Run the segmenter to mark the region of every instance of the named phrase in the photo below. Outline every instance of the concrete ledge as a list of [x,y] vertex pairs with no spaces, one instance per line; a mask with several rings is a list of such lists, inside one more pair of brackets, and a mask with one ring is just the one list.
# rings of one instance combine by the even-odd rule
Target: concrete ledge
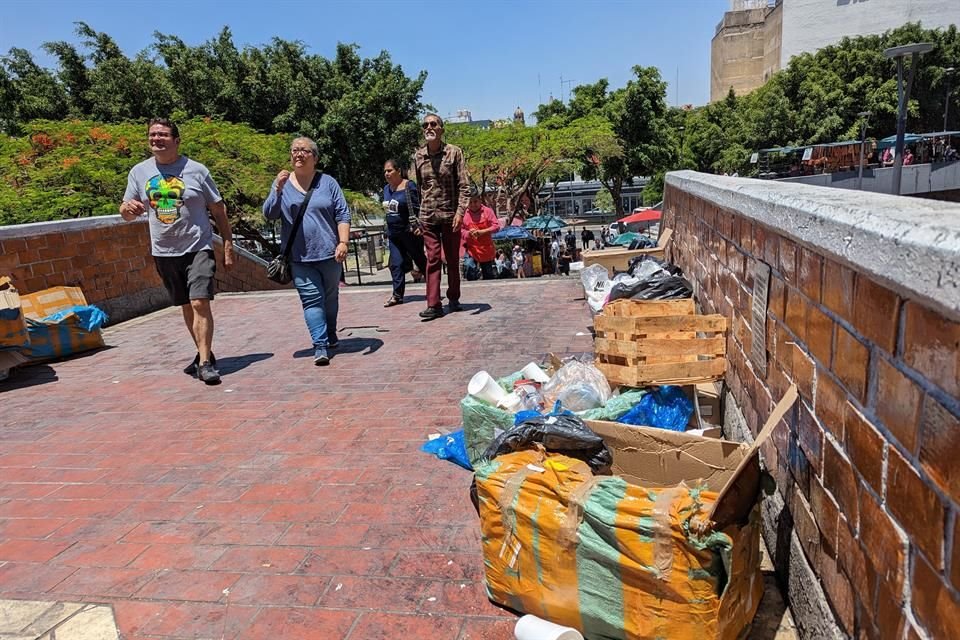
[[691,171],[667,173],[666,185],[737,213],[793,239],[803,245],[871,277],[909,299],[913,299],[955,320],[960,320],[960,204],[831,188],[710,175]]
[[119,214],[72,219],[4,226],[0,226],[0,240],[41,236],[53,233],[66,233],[129,224],[147,224],[146,218],[131,222],[124,221]]

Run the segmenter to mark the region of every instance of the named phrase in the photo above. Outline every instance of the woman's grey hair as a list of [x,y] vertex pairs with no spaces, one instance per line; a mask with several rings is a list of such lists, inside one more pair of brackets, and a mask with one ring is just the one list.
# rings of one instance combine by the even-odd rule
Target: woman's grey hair
[[302,136],[294,139],[291,143],[291,151],[298,142],[304,142],[310,149],[314,158],[319,158],[319,150],[317,144],[309,137]]

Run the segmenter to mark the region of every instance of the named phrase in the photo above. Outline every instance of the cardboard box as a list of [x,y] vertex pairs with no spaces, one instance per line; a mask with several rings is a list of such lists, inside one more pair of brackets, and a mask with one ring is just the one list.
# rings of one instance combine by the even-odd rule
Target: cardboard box
[[630,260],[638,256],[650,256],[662,260],[666,260],[666,251],[673,232],[670,228],[664,229],[658,240],[657,246],[653,248],[632,250],[624,249],[617,249],[589,250],[583,251],[582,260],[585,267],[594,264],[599,264],[607,269],[611,277],[618,271],[627,271]]
[[[9,351],[23,350],[29,348],[29,336],[19,294],[12,285],[9,277],[3,275],[0,279],[0,354]],[[17,356],[9,355],[0,361],[0,371],[11,368],[21,362],[14,362]]]
[[81,289],[77,287],[64,287],[60,286],[27,295],[21,297],[21,305],[25,317],[30,338],[29,356],[32,361],[50,360],[71,355],[105,346],[100,330],[86,331],[76,314],[70,314],[56,322],[44,322],[45,318],[64,310],[88,305]]
[[758,449],[797,398],[796,388],[791,386],[752,446],[668,431],[607,422],[587,423],[606,440],[613,453],[613,476],[594,476],[584,462],[538,449],[518,451],[478,464],[476,479],[480,508],[485,575],[489,597],[500,604],[581,630],[587,637],[647,640],[666,638],[685,640],[736,640],[752,621],[761,599],[759,495],[761,474]]
[[721,424],[723,420],[723,387],[722,382],[706,382],[695,385],[695,395],[700,417],[704,423],[717,424]]

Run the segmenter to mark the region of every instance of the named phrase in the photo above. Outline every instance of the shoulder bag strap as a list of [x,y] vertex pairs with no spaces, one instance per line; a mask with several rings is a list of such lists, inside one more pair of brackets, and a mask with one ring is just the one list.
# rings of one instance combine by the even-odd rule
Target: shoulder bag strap
[[293,243],[296,236],[300,229],[302,222],[304,216],[311,197],[319,181],[319,176],[321,175],[318,171],[312,180],[310,188],[306,193],[297,217],[294,221],[292,226],[290,235],[288,239],[287,244],[282,253],[283,257],[288,259],[291,252]]
[[404,187],[409,214],[412,220],[410,221],[414,224],[419,224],[420,205],[419,198],[414,196],[414,192],[411,188],[411,182],[408,178]]

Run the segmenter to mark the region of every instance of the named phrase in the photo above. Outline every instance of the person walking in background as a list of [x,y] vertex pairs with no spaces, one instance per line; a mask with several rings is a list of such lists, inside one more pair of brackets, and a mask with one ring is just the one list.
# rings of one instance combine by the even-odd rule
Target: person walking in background
[[500,229],[500,224],[493,210],[483,205],[478,190],[471,186],[468,204],[462,223],[462,234],[467,254],[476,261],[480,268],[483,279],[487,280],[496,278],[494,266],[496,250],[491,236]]
[[524,278],[525,274],[524,270],[525,264],[525,253],[519,243],[515,243],[512,254],[513,268],[517,278]]
[[234,260],[231,227],[227,217],[225,204],[207,168],[203,165],[179,154],[180,134],[176,124],[166,118],[153,118],[148,125],[148,144],[153,157],[138,163],[129,172],[126,190],[118,210],[123,220],[132,221],[144,214],[148,216],[151,250],[157,270],[173,304],[180,307],[183,318],[197,351],[195,358],[183,371],[195,376],[207,384],[218,384],[220,379],[212,349],[214,323],[210,302],[214,299],[216,262],[213,247],[213,230],[207,211],[214,217],[224,248],[224,267],[230,269]]
[[[316,170],[319,152],[316,143],[308,137],[297,137],[291,144],[292,171],[282,169],[277,175],[270,193],[263,205],[263,215],[270,220],[282,219],[281,240],[284,247],[292,242],[290,256],[293,280],[302,304],[305,322],[312,340],[315,366],[324,366],[330,363],[329,351],[339,346],[336,332],[339,306],[339,281],[348,248],[351,215],[340,186],[332,177]],[[298,217],[301,221],[296,235],[292,233]]]
[[422,123],[425,144],[416,150],[412,160],[411,175],[420,189],[421,201],[419,216],[426,253],[427,308],[418,314],[426,322],[443,316],[440,292],[442,264],[441,250],[448,261],[447,277],[448,281],[447,295],[449,310],[453,312],[461,311],[460,298],[460,271],[456,263],[448,264],[460,256],[460,227],[469,199],[469,179],[463,153],[459,147],[443,142],[443,121],[438,115],[430,113],[425,116]]
[[508,277],[510,270],[506,253],[501,248],[497,252],[495,262],[498,278],[503,278]]
[[390,254],[389,265],[392,278],[393,289],[391,297],[384,303],[385,308],[403,303],[405,288],[405,265],[411,264],[416,266],[422,274],[426,269],[426,258],[424,254],[423,241],[415,212],[419,202],[419,197],[416,184],[412,181],[404,178],[397,160],[391,159],[384,163],[384,176],[387,182],[383,190],[383,204],[385,209],[387,233]]

